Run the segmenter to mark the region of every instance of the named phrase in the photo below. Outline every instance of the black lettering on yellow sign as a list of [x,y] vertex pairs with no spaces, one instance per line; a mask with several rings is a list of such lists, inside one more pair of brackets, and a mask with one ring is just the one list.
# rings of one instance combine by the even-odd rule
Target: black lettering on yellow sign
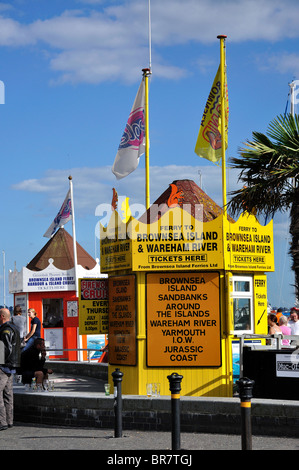
[[257,287],[264,287],[266,286],[266,282],[265,279],[263,279],[255,278],[254,282],[254,286]]
[[229,251],[247,253],[261,253],[270,254],[271,252],[271,247],[269,246],[258,245],[254,245],[236,244],[232,243],[230,247],[229,246]]
[[[166,231],[168,232],[148,233],[137,234],[136,238],[137,242],[169,241],[182,241],[189,240],[191,241],[196,240],[200,241],[205,240],[214,240],[218,239],[218,233],[214,231],[212,232],[204,232],[200,233],[194,232],[189,232],[183,233],[180,231],[176,232]],[[180,230],[182,229],[177,229]]]
[[[138,248],[138,253],[143,253],[143,247],[141,243],[145,241],[145,248],[146,252],[151,254],[158,253],[179,253],[199,251],[206,252],[218,251],[218,244],[216,240],[218,240],[218,234],[216,231],[206,232],[192,232],[188,231],[184,233],[180,231],[176,232],[168,231],[164,232],[162,231],[155,233],[138,233],[135,240],[139,243]],[[184,259],[171,260],[181,262]],[[161,260],[150,260],[159,262]],[[193,241],[193,244],[188,242]],[[172,243],[166,243],[168,242],[174,242]],[[202,261],[201,259],[196,261]],[[157,242],[159,243],[152,243]]]
[[163,274],[147,274],[147,360],[148,366],[217,366],[221,365],[219,290],[219,273],[182,274],[176,273]]
[[[227,243],[227,251],[234,253],[247,253],[250,255],[263,254],[272,255],[272,237],[266,233],[266,235],[255,233],[250,233],[253,228],[240,226],[239,228],[240,232],[226,232],[226,241],[231,243]],[[238,259],[237,255],[234,255],[234,262],[238,263],[265,263],[265,258],[253,256],[250,256]]]
[[108,279],[99,279],[79,279],[79,335],[88,334],[108,334]]
[[190,251],[217,251],[219,245],[215,242],[210,242],[206,243],[174,243],[152,244],[146,244],[147,253],[174,253]]
[[135,299],[135,275],[125,276],[111,277],[109,280],[109,363],[123,365],[136,365],[136,322]]
[[160,277],[159,282],[161,284],[198,284],[205,283],[205,277],[203,276],[189,276],[187,277],[184,275],[173,277],[172,277],[170,273],[166,278]]
[[125,252],[130,250],[130,243],[128,242],[122,243],[120,242],[116,244],[107,245],[103,245],[101,251],[102,255],[110,254],[115,253]]

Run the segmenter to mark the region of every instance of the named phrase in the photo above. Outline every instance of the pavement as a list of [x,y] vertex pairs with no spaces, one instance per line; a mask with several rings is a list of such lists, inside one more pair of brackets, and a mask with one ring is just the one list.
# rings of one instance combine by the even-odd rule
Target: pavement
[[[95,394],[100,395],[104,395],[105,391],[104,387],[105,381],[103,380],[90,377],[86,376],[77,376],[66,374],[54,373],[49,375],[49,381],[54,383],[54,392],[67,392],[71,395],[75,393],[79,395],[84,394],[92,395]],[[14,386],[14,393],[25,393],[25,388],[23,384],[15,383]],[[38,393],[30,390],[26,393]],[[40,393],[52,393],[43,391],[45,392]]]
[[[20,450],[46,451],[55,450],[81,451],[85,450],[92,451],[131,451],[132,455],[136,455],[141,451],[157,451],[169,453],[172,449],[171,438],[171,433],[161,432],[128,431],[123,430],[122,437],[114,437],[114,430],[101,429],[75,428],[52,426],[45,426],[30,424],[15,423],[13,428],[0,432],[0,449],[9,451]],[[180,448],[181,452],[192,451],[225,451],[230,450],[241,451],[241,437],[232,435],[181,433],[180,437],[181,443]],[[299,439],[281,438],[262,436],[252,436],[252,450],[284,451],[299,450]]]
[[[153,452],[172,452],[171,432],[140,431],[123,429],[121,437],[115,437],[113,429],[81,428],[76,428],[61,426],[49,426],[15,422],[13,428],[0,432],[0,451],[29,450],[38,451],[61,450],[84,451],[82,450],[106,451],[103,455],[108,459],[116,451],[119,456],[125,451],[129,455],[140,455],[146,450],[151,456]],[[188,452],[195,457],[199,451],[227,450],[238,451],[242,450],[241,436],[237,435],[190,433],[180,433],[180,453]],[[54,381],[55,393],[59,391],[82,395],[104,394],[104,381],[99,379],[53,374],[50,378]],[[281,450],[299,450],[299,438],[295,438],[259,436],[252,436],[252,450],[262,450],[266,451]],[[20,384],[14,384],[15,393],[24,393],[24,386]],[[51,393],[53,392],[25,392],[29,393]]]

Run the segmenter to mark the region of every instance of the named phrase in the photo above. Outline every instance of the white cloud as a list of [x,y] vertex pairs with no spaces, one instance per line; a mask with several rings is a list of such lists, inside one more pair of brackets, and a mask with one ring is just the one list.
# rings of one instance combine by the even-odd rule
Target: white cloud
[[[0,17],[0,45],[16,47],[41,44],[43,48],[47,48],[51,69],[61,75],[57,82],[81,82],[96,83],[117,78],[129,82],[136,79],[136,71],[147,65],[148,59],[148,16],[147,3],[139,0],[129,0],[123,3],[117,2],[108,3],[98,0],[86,0],[77,3],[85,4],[83,11],[73,9],[43,20],[36,19],[26,24],[8,17],[10,10],[6,9],[5,16]],[[177,78],[186,75],[186,71],[177,64],[165,62],[160,47],[186,44],[192,41],[199,43],[212,43],[220,32],[227,34],[231,42],[266,40],[272,42],[287,38],[298,37],[297,19],[299,15],[299,2],[292,0],[287,0],[283,3],[279,0],[216,0],[212,2],[208,0],[152,0],[152,39],[154,59],[155,77]],[[284,68],[291,68],[291,63],[286,54]]]
[[43,192],[47,192],[50,190],[50,186],[46,186],[44,185],[42,180],[34,179],[29,179],[21,182],[12,186],[12,189],[25,191],[32,192],[36,192],[38,193]]
[[[70,171],[73,182],[75,212],[79,219],[95,215],[96,208],[101,204],[110,204],[112,199],[112,188],[116,187],[119,197],[129,197],[130,205],[135,204],[145,205],[145,169],[139,167],[128,177],[117,181],[111,170],[111,166],[93,168],[74,168]],[[151,204],[164,192],[173,181],[181,179],[188,179],[194,181],[210,197],[219,205],[222,206],[221,168],[210,164],[205,166],[199,165],[197,166],[187,166],[170,165],[162,167],[154,166],[150,168],[150,182]],[[32,207],[32,212],[41,212],[47,219],[55,216],[61,205],[69,188],[68,170],[47,170],[44,176],[39,179],[31,179],[22,181],[13,185],[13,190],[44,194],[46,201],[42,198],[36,198],[36,204],[42,207]],[[288,245],[289,235],[289,212],[285,213],[277,213],[274,218],[274,236],[276,241]],[[227,193],[240,187],[237,181],[237,170],[229,169],[227,179]],[[264,220],[260,217],[260,223],[265,224]]]
[[[141,69],[140,65],[144,56],[144,52],[140,47],[139,51],[132,53],[131,49],[124,51],[120,51],[117,49],[111,51],[99,48],[86,50],[67,50],[59,54],[50,61],[52,70],[61,72],[60,78],[51,82],[58,83],[63,83],[67,82],[76,83],[92,83],[94,84],[109,80],[114,81],[121,79],[126,82],[130,83],[136,81],[136,77],[141,77]],[[138,55],[139,61],[136,60]],[[121,70],[125,71],[123,74]]]
[[25,46],[30,45],[35,43],[36,41],[35,37],[31,34],[29,29],[27,25],[23,25],[13,19],[0,17],[0,46],[15,46],[13,47],[21,46]]
[[153,33],[156,43],[163,44],[180,44],[193,40],[203,43],[214,41],[216,36],[221,33],[229,35],[230,41],[267,40],[272,42],[287,37],[298,37],[297,21],[299,9],[299,3],[293,0],[282,2],[278,0],[220,0],[212,2],[208,0],[187,0],[183,2],[179,0],[153,2]]
[[258,60],[259,67],[262,69],[269,70],[269,69],[282,74],[286,73],[290,73],[290,77],[298,76],[299,72],[299,54],[283,51],[279,53],[270,55],[266,57],[264,56],[259,57]]
[[[75,205],[80,214],[87,213],[93,214],[96,206],[102,203],[110,203],[112,199],[112,187],[116,188],[119,195],[129,197],[131,203],[144,204],[145,184],[145,170],[139,167],[132,174],[125,178],[117,181],[111,170],[111,165],[97,168],[75,168],[71,170],[73,182]],[[221,181],[221,170],[218,166],[208,164],[207,166],[184,166],[170,165],[162,167],[153,165],[150,169],[150,191],[152,204],[168,187],[174,180],[184,179],[194,180],[199,186],[202,181],[202,188],[217,204],[222,205],[222,197],[221,184],[216,185],[215,181]],[[53,206],[59,208],[69,185],[68,179],[69,173],[64,170],[48,170],[43,178],[26,180],[13,185],[11,189],[20,191],[45,193],[49,202],[49,210]],[[235,171],[231,169],[230,181],[237,181]],[[227,189],[232,191],[236,187],[234,182],[234,186]]]

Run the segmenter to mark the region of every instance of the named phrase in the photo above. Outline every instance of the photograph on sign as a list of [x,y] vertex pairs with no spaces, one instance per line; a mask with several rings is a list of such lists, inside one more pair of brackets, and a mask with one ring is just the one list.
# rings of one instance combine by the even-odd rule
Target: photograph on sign
[[221,367],[220,304],[220,288],[219,273],[212,272],[177,273],[169,272],[163,273],[147,274],[147,365],[159,367]]
[[91,361],[95,361],[98,362],[100,358],[103,354],[103,349],[105,346],[105,341],[106,335],[101,334],[103,335],[88,335],[87,338],[87,348],[89,351],[90,356],[89,356]]
[[121,365],[136,365],[137,361],[136,335],[135,280],[135,275],[109,277],[109,362],[110,364]]

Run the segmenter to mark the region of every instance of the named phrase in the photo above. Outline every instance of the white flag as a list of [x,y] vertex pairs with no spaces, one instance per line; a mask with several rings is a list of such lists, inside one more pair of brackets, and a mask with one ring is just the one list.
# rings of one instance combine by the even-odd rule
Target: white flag
[[141,83],[138,91],[121,140],[115,160],[112,169],[112,171],[118,180],[128,175],[136,169],[139,163],[139,158],[145,151],[145,89],[144,78]]
[[51,236],[55,233],[58,228],[64,225],[70,220],[72,219],[72,212],[71,195],[71,191],[69,190],[63,203],[57,215],[51,225],[48,229],[44,235],[44,237],[51,238]]

